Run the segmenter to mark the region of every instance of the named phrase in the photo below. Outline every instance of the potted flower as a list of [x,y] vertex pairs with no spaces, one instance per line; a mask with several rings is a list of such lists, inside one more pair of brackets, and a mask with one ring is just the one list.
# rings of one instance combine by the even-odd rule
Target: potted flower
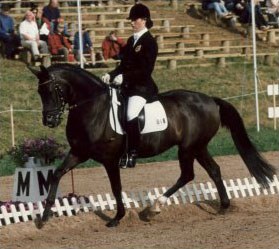
[[15,170],[14,178],[13,195],[12,201],[30,202],[28,201],[34,202],[46,199],[49,190],[51,182],[53,178],[56,167],[52,165],[56,159],[62,159],[64,156],[65,146],[59,143],[52,138],[44,137],[42,138],[26,139],[21,143],[11,149],[8,153],[18,166]]
[[[29,161],[31,157],[35,159],[35,163],[42,166],[53,164],[56,159],[62,159],[65,154],[65,145],[60,144],[52,138],[45,137],[43,138],[25,139],[23,142],[12,148],[8,152],[8,153],[16,163],[19,167],[24,167],[25,163]],[[39,164],[38,162],[39,159]]]

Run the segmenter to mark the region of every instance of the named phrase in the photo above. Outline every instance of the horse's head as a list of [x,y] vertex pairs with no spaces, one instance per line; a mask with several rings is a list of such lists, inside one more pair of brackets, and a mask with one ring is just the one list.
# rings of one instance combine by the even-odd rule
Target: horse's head
[[33,68],[29,67],[30,71],[39,79],[38,88],[38,92],[41,98],[42,103],[43,107],[43,124],[51,128],[57,127],[61,123],[62,117],[64,110],[66,104],[64,94],[63,84],[61,84],[62,80],[61,78],[54,75],[54,73],[49,72],[45,67],[41,66],[40,69],[42,70],[36,70]]

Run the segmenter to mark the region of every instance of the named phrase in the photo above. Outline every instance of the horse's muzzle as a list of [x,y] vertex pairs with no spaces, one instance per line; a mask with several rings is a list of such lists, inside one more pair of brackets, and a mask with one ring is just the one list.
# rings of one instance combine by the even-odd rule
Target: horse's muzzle
[[51,114],[43,113],[43,124],[44,126],[48,126],[50,128],[54,128],[58,126],[61,122],[61,118],[59,114]]

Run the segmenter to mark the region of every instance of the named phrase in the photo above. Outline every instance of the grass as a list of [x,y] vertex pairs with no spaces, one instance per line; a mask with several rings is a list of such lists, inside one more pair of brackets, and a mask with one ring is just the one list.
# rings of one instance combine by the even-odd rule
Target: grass
[[[261,151],[279,150],[279,132],[273,130],[273,120],[267,118],[267,110],[268,106],[272,106],[272,97],[268,97],[265,92],[267,85],[278,81],[279,75],[277,66],[272,67],[258,64],[259,92],[260,90],[259,99],[261,132],[255,132],[256,123],[255,112],[254,84],[253,69],[252,65],[241,62],[224,68],[210,67],[192,67],[174,70],[158,70],[154,71],[153,76],[161,92],[169,90],[182,88],[190,90],[202,92],[207,94],[224,98],[230,98],[228,101],[232,103],[238,110],[243,118],[251,138]],[[66,114],[64,114],[64,122],[57,129],[51,129],[44,127],[41,123],[41,105],[39,97],[37,93],[37,80],[33,74],[26,68],[24,64],[18,61],[13,61],[1,60],[0,73],[0,152],[1,156],[0,165],[0,175],[12,174],[15,166],[5,154],[5,153],[11,146],[10,112],[2,112],[10,109],[10,103],[16,111],[14,112],[15,134],[15,142],[17,143],[21,141],[25,138],[48,136],[55,137],[58,142],[66,143],[65,132],[65,126]],[[236,152],[228,132],[222,129],[210,144],[210,152],[214,155],[222,155],[235,154]],[[160,156],[144,160],[141,162],[171,160],[176,159],[176,150],[175,148],[168,151]],[[92,161],[81,166],[86,167],[93,166]],[[99,76],[106,71],[95,73]],[[253,93],[245,97],[239,96]]]

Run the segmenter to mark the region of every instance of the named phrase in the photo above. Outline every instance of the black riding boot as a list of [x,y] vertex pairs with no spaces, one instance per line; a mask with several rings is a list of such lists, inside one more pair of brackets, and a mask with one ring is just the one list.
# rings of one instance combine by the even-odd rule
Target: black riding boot
[[127,122],[126,130],[127,136],[127,140],[128,144],[127,167],[131,167],[129,168],[135,167],[136,164],[137,152],[138,147],[140,138],[140,134],[138,117],[135,118]]
[[130,167],[131,168],[135,167],[136,163],[138,144],[139,146],[140,136],[140,132],[139,121],[138,117],[135,118],[129,121],[126,121],[125,129],[126,133],[126,152],[120,159],[119,163],[119,167],[124,168]]

